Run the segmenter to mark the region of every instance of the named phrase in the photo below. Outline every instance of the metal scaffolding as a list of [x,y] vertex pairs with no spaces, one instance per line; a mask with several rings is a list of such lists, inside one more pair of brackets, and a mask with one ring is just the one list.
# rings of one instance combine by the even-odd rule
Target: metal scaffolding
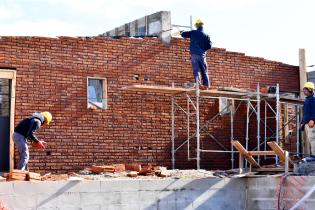
[[[261,151],[267,151],[266,143],[271,140],[275,140],[279,145],[280,141],[280,133],[291,121],[296,120],[296,154],[300,154],[299,147],[299,142],[300,138],[299,133],[301,100],[295,98],[280,96],[279,85],[277,84],[275,93],[261,93],[259,84],[258,83],[256,92],[251,92],[240,90],[200,90],[198,84],[195,89],[179,88],[174,87],[154,86],[136,85],[125,88],[134,91],[153,92],[167,94],[171,96],[171,122],[172,162],[172,169],[176,168],[176,152],[187,144],[187,156],[188,160],[196,160],[197,169],[200,169],[201,153],[230,153],[231,157],[231,167],[234,168],[235,156],[236,152],[231,144],[230,150],[225,146],[213,135],[207,129],[211,123],[224,113],[228,112],[230,115],[230,141],[234,140],[234,116],[242,104],[246,104],[246,116],[245,147],[247,151],[249,148],[249,133],[250,119],[252,115],[256,116],[257,125],[257,146],[252,150]],[[227,100],[227,106],[201,125],[200,118],[200,103],[201,99],[206,100],[218,100],[223,98]],[[187,135],[186,140],[181,143],[178,147],[175,146],[176,132],[176,126],[175,117],[178,109],[186,115],[187,127]],[[280,124],[280,118],[281,104],[290,105],[295,106],[295,116],[282,126]],[[201,147],[201,134],[208,135],[222,150],[206,150]],[[191,157],[190,145],[193,138],[196,138],[196,157]],[[191,123],[193,119],[195,122],[195,132],[191,133]],[[185,107],[176,102],[180,99],[186,100]],[[264,105],[264,116],[261,120],[261,105]],[[261,157],[257,155],[257,161],[259,165]],[[263,139],[261,133],[262,128],[261,124],[264,128]],[[274,156],[276,163],[278,163],[278,157]],[[275,130],[269,124],[274,123]],[[239,103],[235,108],[235,102]],[[268,120],[273,117],[276,120]],[[269,137],[268,132],[272,134]],[[247,167],[247,162],[244,167]]]

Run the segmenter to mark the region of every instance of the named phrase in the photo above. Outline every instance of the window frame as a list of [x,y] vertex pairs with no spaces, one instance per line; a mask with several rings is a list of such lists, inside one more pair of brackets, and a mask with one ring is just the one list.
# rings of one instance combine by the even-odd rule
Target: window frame
[[[87,96],[86,94],[87,100],[87,108],[90,109],[100,109],[104,110],[108,109],[108,104],[107,91],[108,93],[107,84],[107,78],[99,77],[87,77],[87,87],[86,85],[87,92]],[[103,96],[103,100],[105,100],[103,104],[103,107],[98,106],[100,105],[95,104],[89,100],[89,79],[98,80],[102,80],[102,86]]]

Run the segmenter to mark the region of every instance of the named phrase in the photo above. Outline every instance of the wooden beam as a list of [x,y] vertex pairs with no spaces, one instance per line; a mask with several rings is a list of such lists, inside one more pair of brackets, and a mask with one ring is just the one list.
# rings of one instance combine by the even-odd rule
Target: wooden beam
[[305,49],[299,49],[299,70],[300,86],[300,98],[304,99],[305,97],[303,93],[303,89],[304,85],[307,81],[306,65],[305,54]]
[[14,131],[15,112],[15,107],[16,89],[16,71],[12,71],[13,74],[11,80],[11,90],[10,113],[10,137],[11,135],[10,142],[10,164],[9,162],[10,167],[10,171],[12,171],[14,168],[14,143],[12,138]]
[[[285,168],[270,168],[260,167],[262,168],[256,168],[252,170],[255,172],[284,172],[285,170]],[[292,171],[292,169],[289,169],[289,171]]]
[[261,156],[265,155],[268,156],[275,155],[277,154],[273,151],[248,151],[248,154],[252,156],[260,156],[261,154]]
[[13,169],[14,167],[14,143],[12,138],[14,130],[15,109],[15,98],[16,80],[16,71],[14,70],[10,70],[0,69],[0,78],[8,79],[11,80],[11,86],[10,93],[11,91],[10,100],[10,133],[9,148],[10,152],[9,157],[9,169],[10,173]]
[[[272,142],[267,142],[267,143],[275,153],[279,156],[280,159],[284,164],[285,160],[285,153],[283,149],[274,141],[270,141]],[[293,165],[293,161],[290,159],[289,158],[289,162]]]
[[285,127],[284,132],[284,142],[283,142],[285,146],[289,141],[289,116],[288,105],[286,102],[284,105],[284,123]]
[[240,153],[253,167],[260,167],[258,163],[255,160],[248,152],[240,143],[240,142],[235,140],[230,142],[232,143],[232,144]]

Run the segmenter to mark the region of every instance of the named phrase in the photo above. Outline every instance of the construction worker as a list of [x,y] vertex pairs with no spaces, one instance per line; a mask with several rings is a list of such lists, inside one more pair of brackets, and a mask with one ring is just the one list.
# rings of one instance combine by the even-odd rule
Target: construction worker
[[181,32],[181,36],[184,38],[190,38],[190,50],[193,73],[195,80],[196,83],[200,83],[199,74],[201,74],[202,81],[202,85],[200,85],[200,89],[207,89],[210,87],[210,83],[208,73],[208,69],[206,61],[206,54],[207,50],[211,49],[212,43],[209,36],[203,31],[203,26],[204,24],[202,20],[198,19],[195,23],[196,30],[188,31]]
[[305,133],[303,141],[303,153],[306,154],[310,154],[315,155],[315,129],[314,125],[315,117],[315,106],[314,87],[314,83],[310,82],[306,82],[304,86],[303,91],[306,97],[304,103],[303,112],[303,116],[302,127],[304,127]]
[[19,160],[18,166],[17,168],[21,170],[26,170],[29,159],[29,151],[28,146],[27,144],[28,140],[32,142],[32,145],[36,146],[39,149],[44,149],[45,145],[44,147],[45,142],[43,141],[38,140],[34,133],[37,130],[43,125],[49,125],[52,120],[52,116],[51,113],[46,111],[46,112],[37,113],[31,114],[33,115],[29,117],[25,119],[24,119],[15,127],[13,137],[14,142],[18,150],[20,159]]

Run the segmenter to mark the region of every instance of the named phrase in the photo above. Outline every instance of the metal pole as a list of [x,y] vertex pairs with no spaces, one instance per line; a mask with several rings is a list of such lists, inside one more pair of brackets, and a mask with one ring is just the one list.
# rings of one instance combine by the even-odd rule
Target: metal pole
[[[279,88],[279,84],[277,84],[276,93],[276,141],[279,146],[279,124],[280,120],[279,117],[280,119],[279,113],[280,115],[280,99]],[[276,156],[276,164],[278,164],[278,156]]]
[[199,109],[200,92],[199,85],[199,77],[198,80],[196,82],[196,131],[197,147],[197,169],[200,169],[200,128]]
[[[234,101],[232,98],[230,106],[230,110],[231,126],[231,142],[234,140]],[[232,169],[234,169],[234,147],[231,143],[231,164]],[[239,167],[241,167],[240,165]]]
[[[257,87],[257,151],[260,151],[260,86],[258,82]],[[258,154],[257,159],[258,164],[260,164],[260,157]]]
[[193,25],[192,16],[190,16],[190,29],[193,30]]
[[297,104],[296,109],[296,148],[297,146],[296,151],[298,156],[299,156],[300,150],[300,108]]
[[[264,116],[264,151],[267,151],[267,105],[265,100],[264,103],[265,101],[264,106],[264,113],[265,111]],[[266,159],[266,156],[263,157]]]
[[[246,130],[245,145],[246,149],[248,152],[249,140],[249,123],[250,117],[249,119],[250,106],[250,102],[248,98],[247,104],[246,119]],[[245,167],[247,170],[248,163],[246,159],[245,163]]]
[[[173,95],[171,98],[171,104],[172,120],[172,168],[175,169],[175,106],[174,108],[175,104],[175,98]],[[172,87],[174,87],[174,83],[172,83]]]
[[189,161],[190,159],[190,102],[188,96],[187,99],[187,149],[188,154],[187,156]]
[[288,174],[289,170],[289,152],[288,151],[284,151],[285,155],[285,174]]

